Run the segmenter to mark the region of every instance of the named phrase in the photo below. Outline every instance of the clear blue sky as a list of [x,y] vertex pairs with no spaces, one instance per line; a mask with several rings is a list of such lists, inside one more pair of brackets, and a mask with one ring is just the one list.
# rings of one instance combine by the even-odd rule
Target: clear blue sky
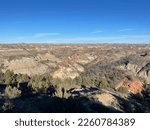
[[101,43],[105,42],[109,43],[111,42],[124,43],[122,42],[131,43],[150,43],[150,0],[0,0],[0,43],[23,42],[27,43],[32,42],[61,43],[95,43],[99,42]]

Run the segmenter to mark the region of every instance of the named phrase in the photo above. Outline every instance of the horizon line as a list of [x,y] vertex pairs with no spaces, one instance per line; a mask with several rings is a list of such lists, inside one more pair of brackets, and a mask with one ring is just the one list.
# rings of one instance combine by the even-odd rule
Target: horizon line
[[121,42],[123,43],[119,42],[111,42],[113,43],[109,42],[96,42],[90,43],[76,42],[71,43],[67,42],[69,43],[65,43],[61,42],[63,43],[59,42],[61,43],[57,42],[59,43],[55,43],[41,42],[0,42],[0,45],[6,45],[21,44],[46,44],[59,45],[60,44],[61,45],[65,44],[63,45],[68,44],[66,45],[71,44],[69,45],[74,44],[82,44],[86,45],[87,43],[87,45],[92,44],[117,44],[122,45],[120,44],[124,45],[122,44],[129,45],[127,44],[132,45],[132,44],[137,45],[135,44],[141,45],[150,44],[150,42],[137,43],[135,42],[136,43],[132,42],[133,43],[129,42],[128,43],[126,42]]

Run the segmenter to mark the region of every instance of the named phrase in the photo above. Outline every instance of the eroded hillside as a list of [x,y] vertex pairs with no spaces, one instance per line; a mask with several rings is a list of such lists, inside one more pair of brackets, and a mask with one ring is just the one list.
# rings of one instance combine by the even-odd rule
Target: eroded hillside
[[150,60],[150,45],[110,45],[106,44],[96,45],[53,45],[39,44],[41,45],[33,44],[17,44],[15,45],[0,45],[0,66],[3,71],[9,70],[7,69],[12,70],[16,73],[28,74],[29,75],[42,74],[50,72],[54,77],[65,78],[69,78],[67,77],[73,78],[77,77],[81,73],[96,73],[101,72],[101,69],[106,68],[112,68],[128,72],[146,79],[147,82],[150,83],[150,78],[149,80],[150,74],[149,68]]
[[[119,45],[115,44],[71,44],[67,45],[61,44],[62,45],[39,44],[12,44],[10,45],[0,45],[0,96],[0,111],[5,112],[150,112],[149,108],[150,100],[150,45],[134,45],[123,44]],[[62,110],[59,106],[54,106],[55,102],[59,104],[64,105]],[[36,103],[47,105],[48,108],[42,107]],[[29,104],[33,107],[28,108],[26,104]],[[71,107],[75,107],[72,111]],[[81,108],[77,107],[81,105]],[[125,108],[128,107],[128,110]]]

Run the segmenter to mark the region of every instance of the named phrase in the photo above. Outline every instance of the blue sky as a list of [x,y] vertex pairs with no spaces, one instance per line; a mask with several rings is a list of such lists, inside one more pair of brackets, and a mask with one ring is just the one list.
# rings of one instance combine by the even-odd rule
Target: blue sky
[[11,43],[13,42],[18,43],[22,42],[29,43],[42,43],[104,43],[150,43],[150,0],[0,0],[0,43]]

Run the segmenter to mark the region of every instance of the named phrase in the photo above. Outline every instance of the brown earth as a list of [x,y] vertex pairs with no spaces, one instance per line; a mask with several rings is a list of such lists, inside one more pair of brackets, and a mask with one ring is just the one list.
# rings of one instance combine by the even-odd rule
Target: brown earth
[[0,66],[3,71],[5,71],[8,69],[12,70],[17,73],[27,74],[31,76],[37,74],[51,73],[53,77],[56,77],[64,79],[67,78],[74,78],[78,76],[82,73],[92,76],[95,75],[102,75],[102,77],[112,76],[117,79],[114,79],[115,83],[121,82],[125,77],[127,75],[132,75],[138,78],[139,81],[135,81],[130,84],[130,90],[136,93],[142,90],[142,86],[140,82],[143,78],[147,84],[150,84],[150,45],[138,44],[131,45],[123,44],[71,44],[66,45],[64,44],[59,45],[47,44],[13,44],[9,45],[1,44],[0,47]]

